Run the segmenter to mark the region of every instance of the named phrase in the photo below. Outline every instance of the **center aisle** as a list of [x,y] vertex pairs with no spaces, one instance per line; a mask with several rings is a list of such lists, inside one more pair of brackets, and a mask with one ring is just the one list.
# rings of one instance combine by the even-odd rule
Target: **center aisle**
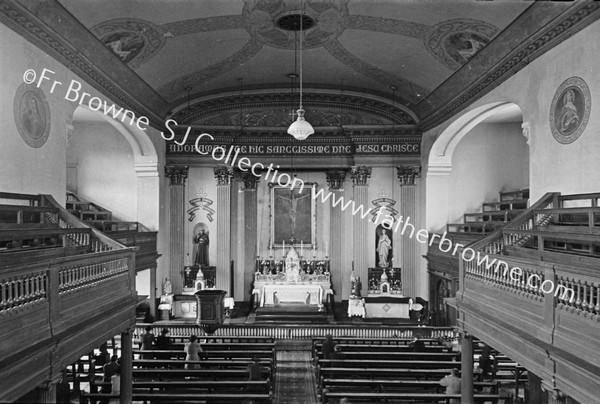
[[318,404],[316,388],[316,381],[314,369],[312,363],[311,340],[283,340],[276,343],[276,359],[277,367],[275,373],[275,381],[274,404]]

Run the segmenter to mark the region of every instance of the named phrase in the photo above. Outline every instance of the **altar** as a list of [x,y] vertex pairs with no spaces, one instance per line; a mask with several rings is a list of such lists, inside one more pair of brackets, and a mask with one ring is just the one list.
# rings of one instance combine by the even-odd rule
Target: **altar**
[[317,306],[321,308],[327,300],[329,294],[333,294],[330,277],[328,261],[308,261],[300,260],[293,246],[284,260],[257,260],[256,271],[254,277],[254,287],[253,292],[255,304],[261,307],[291,304],[301,304]]
[[410,318],[410,311],[413,303],[412,298],[396,296],[368,296],[364,298],[365,314],[365,318],[401,318],[406,319]]

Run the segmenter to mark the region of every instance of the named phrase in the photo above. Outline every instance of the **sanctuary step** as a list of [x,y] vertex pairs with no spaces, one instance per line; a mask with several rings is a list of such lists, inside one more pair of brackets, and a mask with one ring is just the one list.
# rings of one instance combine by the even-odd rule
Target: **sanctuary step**
[[256,316],[255,321],[258,323],[289,323],[293,324],[300,323],[327,323],[327,315],[326,311],[319,311],[318,307],[304,304],[296,304],[291,303],[287,304],[260,307],[256,309]]

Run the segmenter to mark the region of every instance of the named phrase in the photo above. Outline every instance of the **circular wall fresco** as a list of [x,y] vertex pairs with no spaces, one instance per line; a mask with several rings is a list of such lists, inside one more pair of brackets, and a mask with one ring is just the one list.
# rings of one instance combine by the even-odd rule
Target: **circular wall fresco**
[[574,142],[581,135],[587,124],[589,118],[591,107],[591,95],[588,87],[584,80],[578,77],[571,77],[564,81],[557,90],[552,100],[550,111],[550,123],[551,131],[554,137],[559,143],[566,144]]
[[15,123],[19,133],[25,142],[30,146],[34,148],[38,148],[45,144],[49,136],[51,123],[50,116],[50,108],[43,91],[34,85],[22,83],[18,88],[15,95],[13,103],[13,111]]

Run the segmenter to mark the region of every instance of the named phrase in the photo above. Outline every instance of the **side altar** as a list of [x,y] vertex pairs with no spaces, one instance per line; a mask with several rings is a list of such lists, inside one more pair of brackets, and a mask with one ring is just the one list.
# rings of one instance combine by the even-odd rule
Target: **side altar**
[[276,306],[288,304],[308,305],[322,309],[324,303],[328,301],[328,296],[332,294],[329,261],[325,260],[301,260],[293,246],[286,256],[285,260],[257,260],[254,278],[254,286],[253,291],[255,307]]

